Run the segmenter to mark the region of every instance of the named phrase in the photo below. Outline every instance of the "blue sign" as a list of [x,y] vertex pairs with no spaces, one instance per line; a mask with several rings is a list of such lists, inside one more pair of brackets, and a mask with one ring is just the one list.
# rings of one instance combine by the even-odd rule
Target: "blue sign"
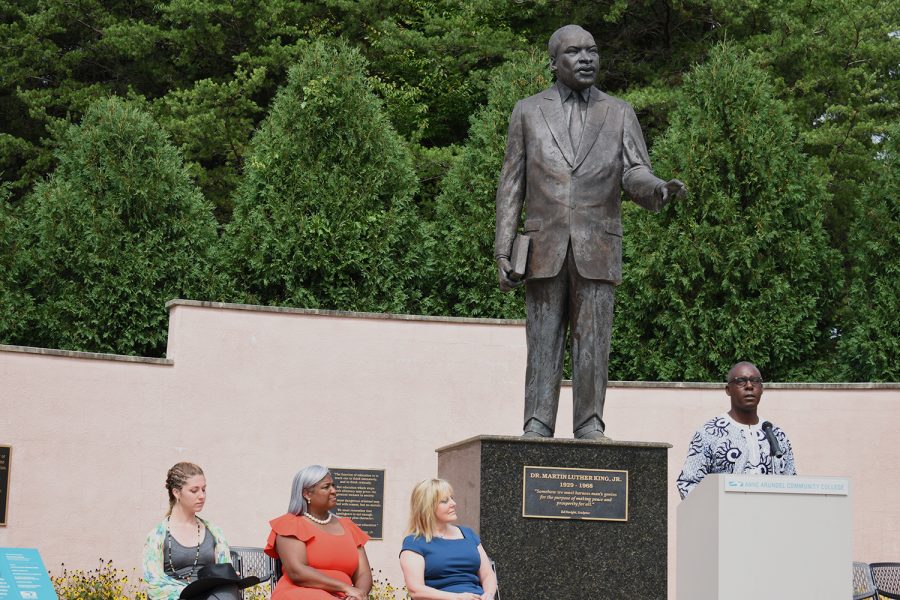
[[0,600],[59,600],[37,549],[25,548],[0,548]]

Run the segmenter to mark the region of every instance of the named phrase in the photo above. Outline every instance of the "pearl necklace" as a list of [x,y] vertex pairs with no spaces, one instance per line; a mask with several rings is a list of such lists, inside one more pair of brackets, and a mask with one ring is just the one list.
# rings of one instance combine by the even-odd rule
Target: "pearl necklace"
[[170,517],[167,517],[166,521],[166,525],[169,565],[169,569],[172,571],[173,577],[188,581],[191,577],[195,575],[195,570],[197,567],[199,559],[201,542],[201,527],[200,520],[195,517],[197,524],[197,549],[194,562],[187,574],[183,576],[178,575],[172,563],[172,549],[171,544],[172,537],[170,530]]
[[319,519],[315,517],[308,512],[304,512],[303,515],[304,516],[313,522],[321,525],[325,525],[329,523],[335,515],[329,511],[327,518],[323,519]]

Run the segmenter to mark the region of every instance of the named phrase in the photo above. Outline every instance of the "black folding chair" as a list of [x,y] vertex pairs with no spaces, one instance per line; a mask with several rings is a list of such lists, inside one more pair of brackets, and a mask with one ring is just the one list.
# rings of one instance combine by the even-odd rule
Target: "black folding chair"
[[[260,579],[260,585],[268,585],[271,597],[276,581],[276,561],[264,553],[263,548],[251,547],[230,547],[232,564],[241,577],[255,576]],[[243,591],[240,596],[244,597]]]
[[900,599],[900,563],[892,562],[883,562],[869,564],[871,573],[878,595],[884,598],[891,599]]

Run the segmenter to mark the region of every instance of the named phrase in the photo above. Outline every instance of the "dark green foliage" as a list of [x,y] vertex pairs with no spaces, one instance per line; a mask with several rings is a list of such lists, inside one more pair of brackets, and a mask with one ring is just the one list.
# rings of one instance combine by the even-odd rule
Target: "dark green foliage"
[[638,210],[628,210],[625,223],[625,281],[620,288],[611,364],[616,378],[663,380],[717,380],[738,360],[754,361],[769,380],[828,378],[833,375],[821,363],[833,335],[835,299],[841,281],[837,254],[829,248],[823,222],[828,180],[816,162],[803,155],[784,105],[775,98],[766,74],[753,64],[751,58],[730,46],[718,46],[707,61],[688,75],[669,129],[653,150],[657,174],[677,177],[689,183],[690,198],[670,204],[658,215]]
[[18,219],[19,210],[10,201],[9,184],[0,186],[0,308],[0,343],[10,343],[17,340],[27,343],[26,329],[29,322],[33,304],[30,297],[24,292],[23,283],[26,267],[21,255],[20,225]]
[[[29,343],[45,343],[27,339],[40,294],[21,285],[27,236],[13,231],[31,218],[21,210],[24,197],[55,168],[55,145],[95,100],[119,96],[150,113],[184,157],[187,172],[214,208],[220,227],[230,222],[235,189],[241,184],[254,131],[269,112],[288,71],[316,40],[342,39],[368,60],[366,88],[384,101],[380,109],[407,142],[420,183],[411,200],[419,222],[433,229],[428,243],[394,251],[395,262],[374,271],[392,273],[380,290],[355,303],[428,313],[521,316],[521,294],[500,295],[495,287],[490,249],[493,226],[493,190],[502,157],[502,141],[512,101],[533,91],[511,85],[488,108],[490,75],[500,64],[521,62],[520,53],[529,50],[540,64],[551,31],[568,22],[579,23],[596,36],[602,58],[597,86],[634,104],[651,149],[669,129],[685,74],[722,41],[752,54],[793,126],[799,147],[830,176],[812,187],[832,248],[840,252],[842,269],[832,279],[848,281],[839,298],[822,298],[815,321],[829,339],[783,360],[782,376],[864,379],[896,377],[897,347],[881,341],[878,331],[893,332],[882,301],[866,304],[859,297],[893,293],[891,271],[879,252],[892,252],[891,202],[872,185],[884,177],[884,145],[876,143],[898,119],[899,3],[882,0],[685,0],[674,3],[643,0],[304,0],[0,0],[0,182],[10,193],[0,214],[0,299],[3,303],[0,331]],[[616,326],[636,340],[654,314],[627,314],[629,298],[624,289]],[[334,246],[307,240],[302,252],[324,270],[334,263]],[[641,370],[633,365],[619,375],[659,378],[678,369]],[[736,180],[767,168],[766,162],[734,165]],[[722,208],[709,199],[708,213],[728,212],[737,191],[722,192]],[[348,298],[358,274],[335,282],[335,297]],[[631,227],[655,226],[653,215],[629,215]],[[699,185],[684,175],[693,190],[714,176],[698,167]],[[833,252],[824,246],[818,261],[832,265]],[[262,297],[259,290],[241,290],[242,298]],[[806,306],[794,306],[799,320],[807,319]],[[470,119],[480,110],[487,110],[479,126]],[[321,291],[333,281],[325,276],[315,284]],[[330,228],[338,227],[342,216],[328,216]],[[454,163],[457,170],[440,185]],[[658,168],[673,168],[665,159]]]
[[192,176],[207,196],[215,201],[219,221],[227,221],[231,214],[231,195],[240,180],[240,172],[250,139],[256,124],[255,117],[261,110],[251,97],[265,85],[265,69],[260,67],[249,73],[240,69],[233,79],[220,83],[210,79],[199,80],[190,88],[172,91],[152,105],[161,125],[168,131],[188,160],[187,165]]
[[541,52],[518,55],[494,72],[490,81],[488,103],[473,116],[468,141],[442,183],[431,231],[432,244],[428,258],[428,272],[432,273],[425,306],[427,312],[458,316],[522,318],[524,314],[524,302],[521,293],[503,294],[498,287],[493,252],[496,188],[505,150],[509,116],[517,100],[546,88],[550,83],[546,60]]
[[0,56],[0,107],[0,129],[3,133],[3,141],[0,145],[0,166],[3,178],[13,182],[18,197],[27,192],[31,185],[52,168],[51,147],[45,143],[61,124],[80,118],[91,102],[112,93],[127,94],[138,85],[160,86],[159,55],[155,46],[157,35],[153,27],[145,24],[142,19],[152,14],[154,3],[143,0],[113,1],[85,0],[75,3],[62,0],[0,0],[0,47],[4,48]]
[[[417,119],[423,144],[430,146],[464,142],[470,117],[486,99],[487,76],[492,68],[502,63],[512,51],[527,48],[524,38],[508,27],[508,16],[522,9],[522,4],[496,2],[492,0],[434,0],[430,1],[397,2],[396,11],[384,15],[368,28],[367,53],[378,76],[402,89],[411,90],[418,102],[428,109]],[[408,135],[414,131],[407,125],[401,131]]]
[[57,169],[25,198],[18,225],[14,267],[15,283],[35,306],[20,322],[2,321],[5,342],[78,350],[132,354],[159,355],[165,350],[167,330],[166,301],[174,297],[215,298],[218,293],[209,253],[216,240],[215,220],[196,187],[190,182],[179,155],[155,122],[142,112],[119,100],[102,100],[90,107],[81,125],[67,128],[56,153]]
[[[487,100],[487,73],[518,49],[544,49],[550,32],[566,22],[580,23],[594,34],[601,48],[600,86],[607,91],[640,95],[642,88],[666,92],[679,84],[682,73],[705,56],[712,44],[723,39],[760,52],[780,87],[780,94],[797,117],[808,153],[825,157],[836,176],[833,180],[835,202],[829,209],[831,235],[840,243],[855,208],[846,201],[870,174],[871,132],[878,133],[897,111],[896,66],[900,49],[891,35],[900,13],[897,2],[828,0],[761,3],[756,0],[687,0],[677,3],[616,0],[581,1],[435,0],[185,0],[137,1],[0,0],[0,144],[1,177],[12,182],[16,200],[51,166],[50,148],[43,142],[57,120],[77,121],[90,101],[110,94],[139,96],[152,101],[153,115],[169,130],[208,199],[216,205],[222,222],[230,219],[230,196],[238,179],[251,129],[264,115],[276,91],[307,40],[340,36],[363,52],[395,128],[409,139],[430,147],[464,143],[470,115]],[[635,102],[650,143],[666,126],[669,104]]]
[[20,198],[39,177],[50,171],[52,146],[46,142],[59,125],[78,121],[92,101],[112,95],[150,100],[149,109],[171,133],[173,142],[180,147],[207,197],[216,204],[223,219],[230,217],[228,199],[235,187],[250,136],[310,31],[316,29],[316,7],[291,0],[170,0],[156,1],[46,0],[0,0],[0,98],[0,176],[13,182],[16,198]]
[[417,186],[409,150],[387,119],[381,103],[372,92],[360,53],[341,42],[316,42],[305,50],[298,65],[290,70],[287,83],[275,99],[271,112],[254,138],[242,184],[237,193],[233,220],[227,230],[225,240],[227,269],[235,279],[243,299],[258,303],[347,310],[402,312],[412,300],[407,282],[412,275],[413,253],[419,251],[418,227],[410,202]]
[[883,138],[879,148],[877,162],[880,167],[876,176],[864,185],[859,214],[850,231],[849,242],[851,266],[849,291],[842,315],[840,337],[837,354],[839,373],[846,380],[871,381],[900,381],[900,261],[900,203],[898,197],[900,181],[900,126],[896,123]]
[[170,83],[161,91],[143,92],[153,101],[152,109],[159,122],[170,131],[173,140],[183,153],[193,176],[208,199],[215,205],[217,218],[223,223],[230,221],[232,196],[238,184],[252,135],[286,76],[288,67],[294,63],[311,33],[320,30],[318,10],[314,4],[289,0],[164,0],[157,3],[156,18],[146,18],[160,31],[159,54],[167,58],[165,76]]
[[815,2],[800,1],[757,5],[756,27],[737,30],[743,47],[759,52],[767,69],[777,78],[779,96],[783,98],[799,127],[798,131],[806,154],[820,158],[832,177],[829,183],[830,197],[825,204],[826,224],[834,246],[845,254],[851,251],[847,246],[847,233],[857,214],[862,186],[878,173],[879,165],[873,158],[877,150],[872,137],[884,134],[886,125],[897,121],[900,107],[900,86],[897,82],[900,46],[896,28],[900,18],[900,3],[880,0],[819,0]]

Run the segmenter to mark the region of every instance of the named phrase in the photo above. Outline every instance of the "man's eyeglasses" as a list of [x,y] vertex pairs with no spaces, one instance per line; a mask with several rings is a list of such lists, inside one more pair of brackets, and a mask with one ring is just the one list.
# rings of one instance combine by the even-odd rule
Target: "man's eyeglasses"
[[761,385],[763,382],[763,377],[754,376],[752,377],[737,377],[729,380],[728,384],[735,384],[741,386],[751,383],[755,385]]

